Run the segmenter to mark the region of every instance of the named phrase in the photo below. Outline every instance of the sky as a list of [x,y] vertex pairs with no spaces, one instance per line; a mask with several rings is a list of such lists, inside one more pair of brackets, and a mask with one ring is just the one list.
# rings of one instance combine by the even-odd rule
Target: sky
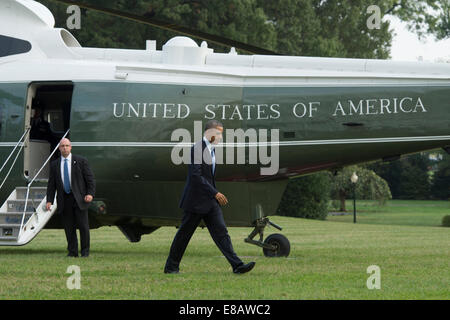
[[450,39],[438,41],[432,36],[430,36],[424,40],[419,40],[417,35],[407,30],[406,23],[402,22],[396,17],[389,16],[387,19],[392,22],[389,24],[396,34],[393,38],[391,50],[391,54],[392,60],[401,61],[418,61],[419,56],[423,57],[423,61],[435,62],[439,58],[444,58],[445,60],[450,62]]

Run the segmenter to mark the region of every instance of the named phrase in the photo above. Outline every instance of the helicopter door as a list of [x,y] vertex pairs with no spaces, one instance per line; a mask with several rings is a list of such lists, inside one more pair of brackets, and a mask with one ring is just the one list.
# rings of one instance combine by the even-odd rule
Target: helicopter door
[[[24,174],[26,179],[30,180],[36,175],[51,153],[70,126],[70,119],[72,95],[74,86],[72,82],[41,82],[39,83],[31,83],[28,90],[25,120],[25,128],[30,128],[30,131],[25,141],[24,152]],[[49,176],[49,162],[43,169],[36,180],[47,180]],[[56,158],[60,155],[58,149],[52,158]]]

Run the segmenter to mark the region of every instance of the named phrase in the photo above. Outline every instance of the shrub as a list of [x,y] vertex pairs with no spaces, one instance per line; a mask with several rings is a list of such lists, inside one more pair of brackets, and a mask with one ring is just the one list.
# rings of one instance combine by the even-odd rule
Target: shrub
[[442,226],[446,227],[450,227],[450,215],[447,215],[443,217],[442,222]]
[[325,220],[328,214],[328,207],[330,188],[330,181],[328,173],[324,172],[314,174],[292,179],[288,183],[277,211],[279,215],[296,217],[314,219]]

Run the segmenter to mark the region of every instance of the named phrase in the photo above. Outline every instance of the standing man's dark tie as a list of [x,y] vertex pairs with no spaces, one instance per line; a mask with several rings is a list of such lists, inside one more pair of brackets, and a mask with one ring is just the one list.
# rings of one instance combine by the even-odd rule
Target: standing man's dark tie
[[64,159],[64,191],[68,194],[71,192],[68,167],[68,158]]

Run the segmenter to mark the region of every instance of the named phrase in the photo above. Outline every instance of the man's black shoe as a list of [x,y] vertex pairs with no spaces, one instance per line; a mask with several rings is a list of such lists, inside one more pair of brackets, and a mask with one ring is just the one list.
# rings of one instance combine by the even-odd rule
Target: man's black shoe
[[77,256],[79,255],[70,253],[66,256],[69,257],[79,257]]
[[178,274],[179,272],[179,270],[173,270],[165,268],[164,271],[164,273],[169,274]]
[[236,274],[242,274],[251,271],[255,265],[255,262],[249,262],[251,263],[241,265],[239,266],[234,270],[232,271]]

